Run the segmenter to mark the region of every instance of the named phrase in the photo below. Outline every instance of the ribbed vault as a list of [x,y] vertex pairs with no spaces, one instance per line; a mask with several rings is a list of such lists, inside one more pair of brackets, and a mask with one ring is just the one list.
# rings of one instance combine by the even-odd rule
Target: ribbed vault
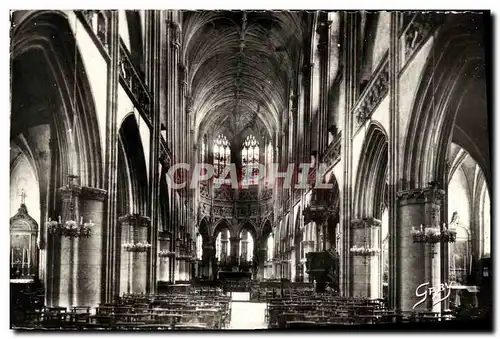
[[183,43],[184,49],[182,58],[188,70],[187,82],[191,95],[192,111],[195,115],[193,127],[197,136],[218,125],[226,125],[235,135],[251,125],[257,130],[267,131],[270,136],[278,129],[281,112],[287,109],[289,93],[294,73],[298,66],[307,25],[301,12],[278,12],[264,11],[256,12],[226,11],[200,12],[185,12],[183,19]]

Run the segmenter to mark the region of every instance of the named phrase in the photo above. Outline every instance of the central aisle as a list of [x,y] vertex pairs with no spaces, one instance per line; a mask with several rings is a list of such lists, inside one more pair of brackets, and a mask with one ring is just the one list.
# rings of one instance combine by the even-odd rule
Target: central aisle
[[233,294],[233,297],[231,303],[231,320],[230,324],[229,329],[267,329],[267,324],[265,320],[265,315],[266,303],[257,303],[245,301],[236,301],[239,300],[244,300],[243,293],[237,295]]

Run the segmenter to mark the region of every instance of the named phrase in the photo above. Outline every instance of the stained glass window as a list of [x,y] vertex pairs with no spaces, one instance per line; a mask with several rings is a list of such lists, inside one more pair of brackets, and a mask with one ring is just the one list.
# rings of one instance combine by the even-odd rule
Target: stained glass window
[[[242,174],[244,179],[247,176],[256,176],[258,173],[258,169],[257,165],[259,164],[259,143],[253,135],[248,135],[242,145]],[[258,180],[253,179],[248,181],[248,184],[256,184]],[[252,174],[247,173],[249,167],[253,168],[252,169]]]
[[213,152],[214,154],[214,173],[215,177],[219,177],[219,176],[223,171],[226,166],[230,164],[231,161],[230,156],[230,144],[227,138],[220,133],[214,141],[214,148]]

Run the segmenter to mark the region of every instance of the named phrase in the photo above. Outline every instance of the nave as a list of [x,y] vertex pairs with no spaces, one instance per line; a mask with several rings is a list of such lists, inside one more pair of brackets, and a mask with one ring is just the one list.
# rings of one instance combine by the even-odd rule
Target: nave
[[[289,328],[421,323],[442,323],[468,319],[492,319],[492,227],[491,110],[488,83],[491,67],[488,57],[490,16],[488,12],[334,11],[43,10],[11,13],[10,251],[11,325],[16,328],[170,329]],[[245,305],[256,308],[256,319],[240,316]],[[248,301],[239,300],[239,292],[248,294]]]

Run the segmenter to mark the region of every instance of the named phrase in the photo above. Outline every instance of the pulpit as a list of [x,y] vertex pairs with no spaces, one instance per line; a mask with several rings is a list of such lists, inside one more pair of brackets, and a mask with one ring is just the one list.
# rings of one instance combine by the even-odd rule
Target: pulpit
[[338,276],[340,259],[337,252],[332,250],[333,251],[311,252],[307,253],[306,258],[307,259],[306,264],[307,274],[316,281],[316,293],[324,293],[328,283],[335,291],[339,291],[338,281],[339,283],[339,274]]

